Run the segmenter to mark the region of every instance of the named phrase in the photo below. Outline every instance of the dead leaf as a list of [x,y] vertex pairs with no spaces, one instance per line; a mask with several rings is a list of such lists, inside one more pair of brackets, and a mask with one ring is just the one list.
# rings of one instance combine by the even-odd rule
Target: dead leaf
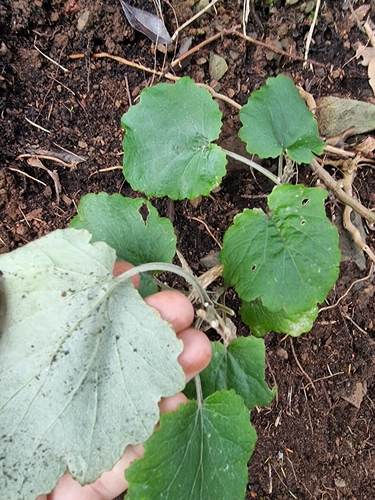
[[314,98],[312,94],[311,94],[305,90],[299,85],[297,85],[297,86],[299,93],[304,100],[309,110],[314,114],[315,114],[316,108],[316,103]]
[[356,52],[355,57],[357,58],[362,57],[361,65],[368,66],[368,71],[369,83],[375,96],[375,35],[368,22],[366,22],[364,26],[370,42],[372,46],[368,47],[365,46],[360,42],[355,43],[354,46],[356,48]]
[[133,28],[147,36],[151,41],[157,44],[167,45],[171,45],[173,42],[162,20],[155,15],[148,12],[129,5],[123,0],[120,0],[120,2],[126,17],[129,23]]
[[26,214],[25,217],[27,221],[30,221],[38,217],[42,212],[42,208],[37,208]]
[[366,156],[370,156],[368,157],[373,158],[373,152],[375,149],[375,138],[371,136],[368,136],[365,140],[355,147],[356,151],[362,152]]
[[357,8],[354,12],[355,15],[351,12],[347,14],[343,20],[339,24],[339,28],[341,32],[348,33],[353,27],[357,25],[367,16],[371,9],[371,5],[365,4]]

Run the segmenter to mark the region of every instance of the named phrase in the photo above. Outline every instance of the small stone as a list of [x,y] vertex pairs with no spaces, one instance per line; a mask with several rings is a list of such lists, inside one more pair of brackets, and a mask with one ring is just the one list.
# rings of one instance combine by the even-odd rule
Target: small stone
[[61,193],[61,198],[67,206],[70,206],[72,204],[72,200],[66,195],[63,193],[62,195]]
[[276,350],[276,354],[281,358],[287,360],[288,358],[288,354],[286,350],[280,347],[279,346]]
[[240,54],[236,51],[230,50],[229,53],[230,56],[233,61],[237,60],[238,59]]
[[5,54],[9,51],[8,50],[4,42],[1,42],[0,50],[0,54],[4,55]]
[[78,31],[83,31],[87,26],[89,21],[90,15],[90,11],[85,11],[79,18],[77,23],[77,27]]
[[196,208],[201,204],[202,200],[202,196],[198,196],[198,197],[192,200],[190,200],[190,204],[195,208]]
[[218,55],[213,52],[210,53],[209,66],[209,72],[211,80],[219,81],[224,75],[227,71],[228,70],[228,66],[225,60],[225,59]]
[[59,13],[55,11],[51,13],[50,19],[52,23],[56,23],[59,19]]
[[341,398],[348,402],[357,408],[360,408],[363,398],[366,392],[364,387],[361,382],[352,380],[345,389],[345,393],[341,394]]
[[346,486],[346,481],[339,477],[338,478],[334,478],[334,482],[336,487],[341,488],[345,488]]
[[314,10],[316,2],[313,0],[309,0],[306,4],[305,9],[305,13],[308,14],[309,14]]
[[199,57],[196,61],[196,62],[198,65],[202,65],[208,62],[207,61],[204,57]]

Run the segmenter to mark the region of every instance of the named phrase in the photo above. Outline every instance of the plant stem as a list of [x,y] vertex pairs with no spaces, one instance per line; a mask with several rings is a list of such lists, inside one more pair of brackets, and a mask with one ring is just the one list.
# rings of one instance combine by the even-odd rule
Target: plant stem
[[165,271],[174,273],[182,277],[191,284],[198,294],[200,299],[203,306],[213,305],[213,304],[207,293],[203,288],[198,279],[192,274],[178,266],[171,264],[163,262],[154,262],[150,263],[142,264],[133,268],[117,277],[120,282],[125,281],[129,279],[133,276],[139,273],[145,272],[156,271]]
[[157,262],[155,263],[148,263],[137,266],[122,274],[116,278],[118,283],[129,280],[133,276],[139,273],[153,271],[165,271],[174,273],[182,277],[191,284],[196,291],[202,304],[203,309],[198,309],[196,312],[197,316],[204,320],[221,335],[224,341],[225,345],[228,345],[231,333],[224,320],[218,313],[213,302],[206,291],[202,286],[198,279],[191,273],[173,264],[162,262]]
[[258,171],[264,175],[277,185],[279,186],[282,184],[279,178],[260,165],[236,153],[227,150],[223,148],[222,149],[226,154],[234,159],[243,163]]
[[283,154],[280,154],[278,161],[278,178],[281,179],[283,174]]
[[202,410],[203,400],[203,395],[200,376],[198,373],[194,378],[194,379],[196,390],[197,402],[199,411],[200,410]]

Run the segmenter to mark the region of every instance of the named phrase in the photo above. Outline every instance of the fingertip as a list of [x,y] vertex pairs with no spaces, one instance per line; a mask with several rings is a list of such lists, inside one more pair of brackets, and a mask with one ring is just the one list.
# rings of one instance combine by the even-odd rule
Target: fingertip
[[205,369],[210,362],[212,355],[212,349],[211,344],[207,336],[201,331],[194,328],[187,328],[177,336],[183,341],[184,345],[183,351],[179,356],[178,360],[186,375],[186,383],[196,375]]
[[160,411],[161,414],[166,413],[168,413],[176,411],[181,404],[186,404],[188,401],[187,397],[182,393],[181,392],[171,397],[166,398],[162,398],[159,403],[159,407]]
[[178,333],[190,326],[194,318],[194,310],[192,305],[186,296],[179,292],[166,290],[149,296],[145,298],[145,301],[148,305],[157,309],[162,318],[171,324],[176,332]]
[[[133,268],[134,268],[134,266],[128,262],[124,261],[116,261],[114,265],[113,271],[113,275],[116,277],[120,275]],[[137,274],[131,278],[134,286],[139,289],[140,283],[140,276]]]

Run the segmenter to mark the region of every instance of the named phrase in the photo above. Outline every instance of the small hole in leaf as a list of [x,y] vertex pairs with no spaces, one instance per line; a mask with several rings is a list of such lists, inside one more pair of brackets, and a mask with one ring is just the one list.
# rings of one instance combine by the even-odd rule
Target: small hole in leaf
[[306,198],[304,199],[303,199],[301,203],[303,205],[301,206],[306,206],[309,202],[310,200]]
[[255,271],[257,267],[257,266],[255,263],[251,268],[252,271]]
[[306,221],[305,220],[301,220],[301,224],[302,226],[305,225]]
[[144,203],[138,210],[143,220],[146,224],[149,215],[150,213],[148,208],[146,204]]

